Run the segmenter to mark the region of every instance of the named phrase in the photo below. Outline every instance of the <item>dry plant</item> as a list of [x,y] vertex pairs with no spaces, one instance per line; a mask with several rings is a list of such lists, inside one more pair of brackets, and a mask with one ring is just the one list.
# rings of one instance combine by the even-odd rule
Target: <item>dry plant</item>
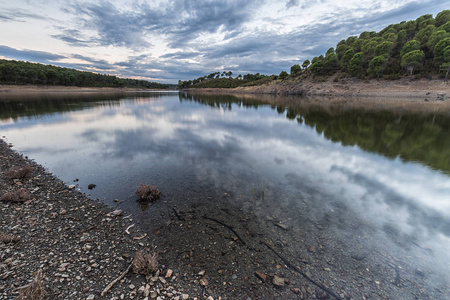
[[35,275],[32,282],[28,284],[21,287],[18,287],[17,290],[19,290],[19,295],[17,299],[20,300],[41,300],[45,299],[45,290],[43,289],[42,276],[43,278],[42,272],[40,269]]
[[158,270],[158,256],[156,252],[152,253],[154,254],[145,253],[142,251],[137,251],[134,257],[133,264],[132,263],[133,272],[137,274],[148,275],[154,275]]
[[20,240],[19,237],[16,236],[11,234],[5,233],[1,232],[3,233],[0,233],[0,243],[8,244],[12,243],[16,243]]
[[9,192],[0,197],[0,201],[11,202],[17,202],[17,203],[21,202],[25,202],[31,199],[31,195],[30,194],[26,189],[23,188],[16,191]]
[[5,177],[12,180],[13,179],[24,179],[30,177],[31,174],[33,170],[33,168],[28,165],[25,166],[21,168],[16,166],[12,168],[4,173]]
[[137,190],[135,192],[136,195],[140,201],[144,201],[148,200],[151,201],[155,201],[159,199],[161,195],[161,193],[156,186],[150,186],[145,184],[141,184]]

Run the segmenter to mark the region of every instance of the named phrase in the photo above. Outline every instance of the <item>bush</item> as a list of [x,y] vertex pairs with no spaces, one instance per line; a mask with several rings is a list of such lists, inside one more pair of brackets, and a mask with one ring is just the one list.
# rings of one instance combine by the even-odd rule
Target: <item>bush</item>
[[5,244],[16,243],[20,240],[19,239],[17,236],[10,234],[4,233],[0,233],[0,242]]
[[135,192],[136,196],[138,196],[138,200],[143,201],[149,200],[150,201],[155,201],[159,199],[161,195],[161,193],[156,186],[151,186],[143,184],[141,184],[137,190]]
[[132,266],[133,272],[137,274],[146,275],[154,275],[158,270],[158,257],[157,253],[149,254],[142,251],[137,251],[135,255]]
[[43,271],[39,270],[34,277],[32,282],[24,286],[17,288],[19,291],[19,295],[17,299],[20,300],[40,300],[45,299],[45,290],[43,289],[42,276],[43,278],[42,272]]
[[12,180],[13,179],[24,179],[30,177],[31,174],[33,170],[29,165],[27,165],[22,168],[18,167],[17,166],[12,168],[4,173],[5,177]]
[[31,199],[31,195],[29,193],[26,189],[22,188],[22,189],[15,191],[7,193],[0,198],[0,201],[21,203],[24,202],[25,202]]

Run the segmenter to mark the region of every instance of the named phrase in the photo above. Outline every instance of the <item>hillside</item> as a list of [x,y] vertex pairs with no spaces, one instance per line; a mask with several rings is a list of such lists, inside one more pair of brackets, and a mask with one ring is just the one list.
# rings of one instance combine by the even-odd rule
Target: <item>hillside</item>
[[[418,79],[424,78],[431,79],[437,76],[441,78],[447,78],[450,68],[450,10],[444,10],[434,17],[430,14],[423,15],[414,20],[389,25],[379,32],[369,31],[362,32],[359,36],[352,36],[342,40],[334,47],[329,48],[325,54],[304,61],[301,66],[297,63],[290,68],[290,73],[283,71],[277,76],[264,76],[271,81],[307,80],[318,82],[328,81],[331,77],[335,82],[360,79],[360,80],[375,79],[397,80],[406,77]],[[215,79],[204,76],[193,80],[179,82],[179,88],[202,88],[225,87],[216,84]],[[243,86],[248,85],[249,81],[244,81],[240,74],[237,78],[231,78],[231,72],[223,72],[229,81],[229,87]],[[267,80],[260,82],[256,81],[251,85],[259,85],[268,84]]]
[[20,85],[29,84],[38,85],[92,87],[126,87],[137,88],[160,89],[165,89],[174,88],[175,86],[142,80],[129,79],[119,78],[114,76],[75,70],[76,69],[63,68],[51,65],[10,60],[6,60],[0,59],[0,84],[7,84]]

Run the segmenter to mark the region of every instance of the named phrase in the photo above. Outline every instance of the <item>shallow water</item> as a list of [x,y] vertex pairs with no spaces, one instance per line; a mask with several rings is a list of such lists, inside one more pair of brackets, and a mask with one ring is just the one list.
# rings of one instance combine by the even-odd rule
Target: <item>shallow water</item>
[[[115,199],[150,231],[161,230],[161,224],[174,219],[173,208],[183,211],[201,206],[201,214],[215,216],[218,205],[230,216],[230,207],[250,218],[279,222],[291,229],[293,251],[301,246],[295,238],[296,229],[307,228],[307,223],[326,231],[327,241],[322,243],[331,248],[343,244],[345,252],[358,247],[362,253],[375,248],[401,257],[412,270],[425,270],[427,284],[449,284],[450,266],[450,119],[448,115],[411,113],[385,110],[375,111],[347,108],[331,109],[315,105],[274,105],[245,100],[234,96],[191,96],[179,94],[130,93],[122,95],[71,99],[54,98],[23,101],[3,101],[0,105],[0,134],[18,150],[46,167],[68,184],[76,184],[82,191],[111,205],[116,205]],[[141,183],[156,185],[164,195],[162,201],[153,205],[138,205],[134,192]],[[91,182],[98,186],[93,190],[86,189]],[[169,237],[165,237],[167,244],[173,244]],[[264,230],[264,236],[274,234]]]

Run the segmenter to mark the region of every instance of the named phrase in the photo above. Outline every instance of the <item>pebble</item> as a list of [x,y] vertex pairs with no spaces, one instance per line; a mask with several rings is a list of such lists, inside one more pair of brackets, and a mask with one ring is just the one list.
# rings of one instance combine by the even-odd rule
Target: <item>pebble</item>
[[285,283],[285,280],[282,278],[275,275],[273,278],[273,285],[279,288],[284,287]]
[[85,299],[88,300],[94,300],[95,299],[95,295],[92,294],[90,295]]

